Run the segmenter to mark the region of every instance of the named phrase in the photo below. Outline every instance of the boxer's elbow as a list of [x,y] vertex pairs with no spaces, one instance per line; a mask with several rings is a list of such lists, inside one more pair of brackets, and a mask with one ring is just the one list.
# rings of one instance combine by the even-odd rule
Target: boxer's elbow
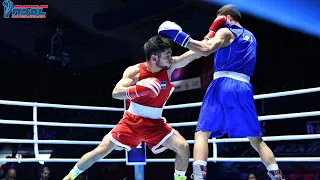
[[123,100],[127,98],[125,96],[125,98],[118,93],[113,93],[112,96],[114,99]]
[[210,45],[211,46],[207,45],[202,47],[201,50],[201,55],[206,57],[215,52],[219,49],[221,48],[221,44],[218,44],[217,43]]
[[205,56],[205,57],[209,56],[212,52],[211,48],[207,46],[205,46],[201,48],[200,51],[201,56]]
[[119,99],[116,97],[118,97],[116,92],[113,91],[112,94],[112,98],[117,99]]
[[112,92],[112,96],[114,99],[123,100],[127,98],[126,93],[126,91],[124,91],[116,87]]
[[118,93],[119,95],[117,87],[115,87],[112,92],[112,98],[117,99],[119,99],[119,96]]
[[215,38],[211,40],[210,40],[206,43],[202,43],[201,50],[203,56],[208,56],[213,53],[220,49],[222,47],[224,40],[221,38]]
[[114,91],[112,93],[112,98],[121,100],[122,99],[120,95],[118,95],[120,94]]
[[202,56],[207,56],[211,54],[212,50],[211,48],[213,48],[211,46],[205,43],[201,43],[201,45],[199,49],[199,52],[198,53]]

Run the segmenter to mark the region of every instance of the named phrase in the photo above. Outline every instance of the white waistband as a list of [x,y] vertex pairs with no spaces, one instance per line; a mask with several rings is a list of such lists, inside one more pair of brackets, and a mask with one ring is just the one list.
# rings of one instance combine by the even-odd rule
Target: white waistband
[[155,119],[160,119],[162,116],[163,108],[158,108],[145,106],[132,102],[130,102],[130,105],[128,110],[127,111],[135,115],[148,118]]
[[223,77],[227,77],[237,80],[245,82],[250,83],[250,76],[244,74],[231,71],[217,71],[219,72],[215,72],[213,76],[213,79],[217,79]]

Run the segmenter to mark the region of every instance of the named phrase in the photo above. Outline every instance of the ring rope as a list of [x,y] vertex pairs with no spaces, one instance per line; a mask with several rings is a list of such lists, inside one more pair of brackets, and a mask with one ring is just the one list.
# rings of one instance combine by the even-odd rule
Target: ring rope
[[[41,161],[50,162],[76,162],[80,159],[64,159],[58,158],[44,159],[39,157],[38,144],[77,144],[96,145],[100,143],[100,141],[81,141],[59,140],[38,140],[37,125],[46,126],[75,127],[100,128],[112,128],[116,125],[94,124],[68,123],[46,122],[37,122],[37,108],[40,107],[55,108],[74,109],[91,110],[114,111],[125,111],[125,108],[103,107],[79,106],[42,103],[12,101],[0,100],[0,104],[6,105],[29,106],[33,106],[33,122],[17,120],[0,120],[0,124],[10,124],[29,125],[33,125],[34,135],[33,140],[27,139],[0,139],[0,142],[9,143],[34,143],[35,158],[13,159],[0,159],[0,161],[11,162],[37,162]],[[284,119],[301,117],[318,116],[320,115],[320,111],[315,111],[311,112],[292,113],[284,114],[260,116],[258,117],[260,121],[269,120]],[[301,94],[316,92],[320,92],[320,87],[313,88],[289,91],[257,95],[254,96],[255,99],[260,99],[277,97]],[[316,139],[320,138],[320,134],[314,134],[310,135],[298,135],[278,136],[262,137],[266,141],[294,140],[311,139]],[[217,162],[261,162],[261,158],[235,158],[217,157],[217,153],[214,153],[214,158],[208,158],[208,161]],[[279,157],[275,159],[280,162],[320,162],[320,157]],[[213,143],[214,151],[217,152],[217,143],[238,142],[246,142],[250,141],[246,138],[214,139],[209,140],[208,142]],[[172,109],[201,106],[202,102],[198,103],[194,103],[175,105],[165,106],[164,109]],[[197,122],[184,122],[180,123],[169,123],[172,127],[193,126],[197,124]],[[173,162],[176,160],[172,158],[173,159],[147,159],[147,162]],[[101,162],[126,162],[126,159],[102,159]],[[187,143],[193,144],[195,140],[188,140]],[[189,160],[193,162],[193,159]]]
[[[80,159],[62,158],[52,158],[48,159],[40,158],[32,158],[14,159],[10,159],[10,158],[6,159],[0,158],[0,162],[37,162],[41,161],[48,162],[78,162],[79,160]],[[219,158],[208,158],[207,162],[261,162],[261,158],[232,158],[221,157]],[[320,157],[277,157],[279,158],[274,158],[279,162],[320,162]],[[146,161],[151,163],[156,162],[175,162],[175,158],[165,158],[163,159],[147,159]],[[126,162],[126,159],[121,158],[119,159],[103,159],[96,162]],[[190,157],[189,162],[193,162],[194,160],[195,159],[191,158]]]
[[[95,124],[91,124],[71,123],[64,123],[48,122],[44,122],[36,121],[38,122],[15,120],[8,120],[0,119],[0,124],[6,124],[27,125],[35,125],[50,126],[71,127],[77,127],[98,128],[111,128],[115,127],[115,125]],[[260,116],[257,118],[261,121],[272,120],[286,119],[295,118],[305,117],[316,116],[320,116],[320,111],[314,111],[310,112],[290,113],[285,114]],[[197,121],[193,121],[194,122],[169,123],[167,124],[171,126],[174,127],[193,126],[197,125]]]
[[68,109],[87,110],[93,110],[110,111],[122,111],[126,110],[124,108],[106,107],[89,106],[71,105],[54,104],[46,103],[27,102],[16,101],[0,100],[0,104],[4,105],[8,105],[25,106],[37,107],[50,108],[57,108]]
[[[282,92],[272,93],[257,95],[254,96],[254,99],[262,99],[278,97],[285,96],[293,95],[304,94],[308,93],[319,92],[320,91],[320,87],[316,87],[316,88],[303,89],[299,90],[286,91]],[[194,107],[198,107],[202,105],[202,102],[199,102],[195,103],[190,103],[178,105],[169,105],[164,107],[164,109],[176,109],[183,108]]]
[[[21,143],[30,144],[34,143],[43,144],[64,144],[93,145],[97,145],[101,143],[101,141],[86,141],[66,140],[40,140],[20,139],[6,139],[0,138],[0,143]],[[262,137],[264,141],[274,141],[293,140],[303,140],[316,139],[320,139],[320,134],[308,134],[306,135],[294,135],[278,136]],[[212,139],[208,140],[208,143],[222,143],[245,142],[249,142],[248,138],[227,138],[223,139]],[[194,144],[194,140],[188,140],[186,141],[190,144]]]

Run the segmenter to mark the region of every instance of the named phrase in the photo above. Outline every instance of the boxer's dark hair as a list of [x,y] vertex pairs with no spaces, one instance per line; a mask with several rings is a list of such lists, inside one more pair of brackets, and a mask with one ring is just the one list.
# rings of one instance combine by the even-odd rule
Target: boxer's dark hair
[[234,20],[238,22],[239,22],[241,18],[241,14],[237,8],[233,5],[231,4],[227,4],[229,5],[226,5],[222,7],[217,11],[217,15],[230,15],[233,19]]
[[152,55],[156,55],[160,57],[161,53],[165,51],[167,49],[171,49],[173,46],[173,44],[171,40],[165,37],[158,35],[151,37],[146,43],[145,42],[143,49],[144,47],[145,57],[146,55],[146,60],[149,61]]

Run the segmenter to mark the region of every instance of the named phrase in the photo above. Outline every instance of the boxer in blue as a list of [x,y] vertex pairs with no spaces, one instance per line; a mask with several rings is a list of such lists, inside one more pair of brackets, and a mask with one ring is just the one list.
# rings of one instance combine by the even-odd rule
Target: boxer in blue
[[187,33],[183,32],[180,26],[173,22],[167,21],[161,24],[158,30],[158,34],[168,37],[172,40],[180,45],[200,54],[206,56],[215,52],[214,57],[214,78],[208,88],[204,98],[199,117],[195,135],[194,153],[193,174],[195,180],[206,179],[206,169],[208,154],[208,139],[211,137],[220,137],[227,133],[231,137],[235,138],[248,137],[252,146],[259,154],[263,163],[266,167],[269,177],[274,180],[283,180],[284,178],[278,166],[273,153],[263,140],[259,122],[256,111],[253,95],[253,88],[250,82],[250,78],[253,74],[256,61],[256,48],[257,44],[254,35],[240,25],[241,14],[234,5],[226,5],[219,9],[217,13],[217,20],[225,19],[227,22],[215,29],[211,26],[210,31],[206,37],[207,41],[198,41],[191,38]]

